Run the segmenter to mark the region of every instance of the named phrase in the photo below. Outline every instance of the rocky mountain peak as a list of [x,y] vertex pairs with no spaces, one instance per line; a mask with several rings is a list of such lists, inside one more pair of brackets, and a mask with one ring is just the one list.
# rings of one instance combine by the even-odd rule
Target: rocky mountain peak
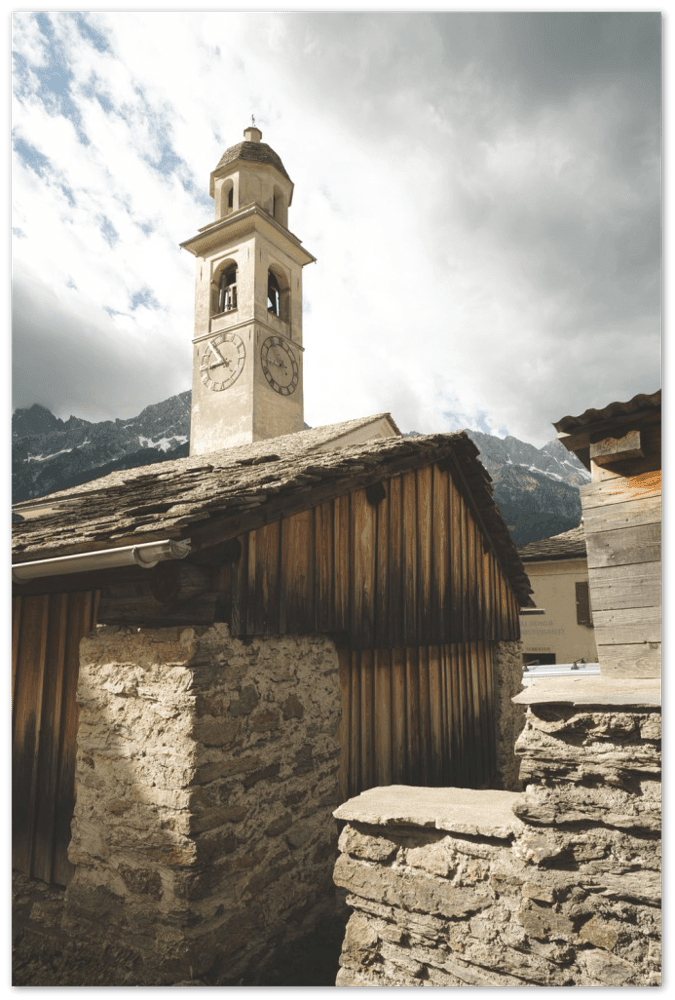
[[12,436],[17,437],[44,434],[57,429],[62,422],[52,414],[50,410],[36,402],[29,407],[15,409],[12,418]]

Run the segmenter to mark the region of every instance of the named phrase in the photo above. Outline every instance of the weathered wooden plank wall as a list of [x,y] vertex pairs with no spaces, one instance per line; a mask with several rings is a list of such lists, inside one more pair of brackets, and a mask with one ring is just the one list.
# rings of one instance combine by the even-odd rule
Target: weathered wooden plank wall
[[67,854],[74,803],[74,773],[78,714],[76,700],[80,638],[94,627],[96,614],[96,594],[76,593],[13,597],[13,696],[12,731],[13,867],[32,877],[62,885],[67,884],[72,870]]
[[376,492],[364,488],[242,535],[242,557],[234,568],[231,589],[233,635],[329,632],[348,635],[353,648],[384,648],[454,642],[511,640],[519,638],[518,603],[495,554],[485,538],[465,496],[455,484],[450,473],[433,466],[402,474],[383,483]]
[[492,651],[489,642],[362,650],[344,648],[341,652],[341,680],[343,699],[342,744],[340,787],[344,799],[376,785],[399,784],[433,786],[489,787],[495,780],[495,717]]
[[582,488],[581,493],[588,560],[590,598],[601,673],[617,676],[660,676],[661,667],[661,427],[651,426],[641,431],[644,456],[608,467],[592,466],[593,481]]

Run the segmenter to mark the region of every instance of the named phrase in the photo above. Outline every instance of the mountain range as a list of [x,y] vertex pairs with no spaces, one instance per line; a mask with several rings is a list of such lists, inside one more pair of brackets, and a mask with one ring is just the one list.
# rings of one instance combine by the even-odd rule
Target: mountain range
[[[13,501],[18,502],[38,497],[92,480],[118,469],[131,468],[186,456],[189,448],[191,393],[187,391],[145,408],[138,416],[124,420],[92,422],[73,416],[64,421],[39,404],[15,410],[12,420],[12,481]],[[591,478],[583,465],[555,439],[540,449],[513,437],[499,438],[473,430],[466,431],[480,450],[480,458],[492,478],[495,499],[518,547],[577,526],[581,516],[579,486]]]

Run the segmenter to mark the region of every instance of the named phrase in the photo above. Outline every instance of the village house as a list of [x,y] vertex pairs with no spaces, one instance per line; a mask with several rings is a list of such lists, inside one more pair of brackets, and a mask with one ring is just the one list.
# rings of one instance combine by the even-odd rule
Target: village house
[[519,549],[519,554],[525,566],[533,589],[532,599],[543,615],[524,615],[521,620],[521,635],[524,665],[534,664],[549,665],[582,663],[595,663],[597,658],[590,601],[585,536],[582,524],[575,528],[552,537],[529,543]]
[[[514,745],[524,714],[510,699],[521,687],[520,609],[531,604],[529,580],[498,509],[476,447],[464,433],[403,437],[388,413],[305,430],[303,404],[302,267],[314,260],[287,227],[293,186],[279,158],[252,126],[210,175],[217,217],[183,245],[197,257],[191,452],[185,459],[122,472],[17,507],[13,536],[13,862],[20,890],[17,924],[29,945],[51,937],[93,962],[91,983],[153,985],[198,979],[207,984],[255,983],[274,955],[336,908],[332,878],[339,829],[332,812],[346,799],[374,786],[453,786],[476,790],[519,788]],[[54,897],[51,924],[30,891],[30,879],[66,887],[62,904]]]

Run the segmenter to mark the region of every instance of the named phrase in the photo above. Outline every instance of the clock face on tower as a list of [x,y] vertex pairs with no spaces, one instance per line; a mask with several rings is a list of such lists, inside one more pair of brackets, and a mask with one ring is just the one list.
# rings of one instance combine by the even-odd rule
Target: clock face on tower
[[244,343],[236,333],[220,333],[209,339],[206,344],[200,358],[200,371],[201,379],[207,388],[216,391],[221,391],[228,388],[236,381],[244,367],[246,353]]
[[298,386],[299,378],[299,366],[291,346],[281,338],[277,336],[270,336],[263,343],[261,347],[261,365],[266,378],[272,389],[282,395],[291,395]]

